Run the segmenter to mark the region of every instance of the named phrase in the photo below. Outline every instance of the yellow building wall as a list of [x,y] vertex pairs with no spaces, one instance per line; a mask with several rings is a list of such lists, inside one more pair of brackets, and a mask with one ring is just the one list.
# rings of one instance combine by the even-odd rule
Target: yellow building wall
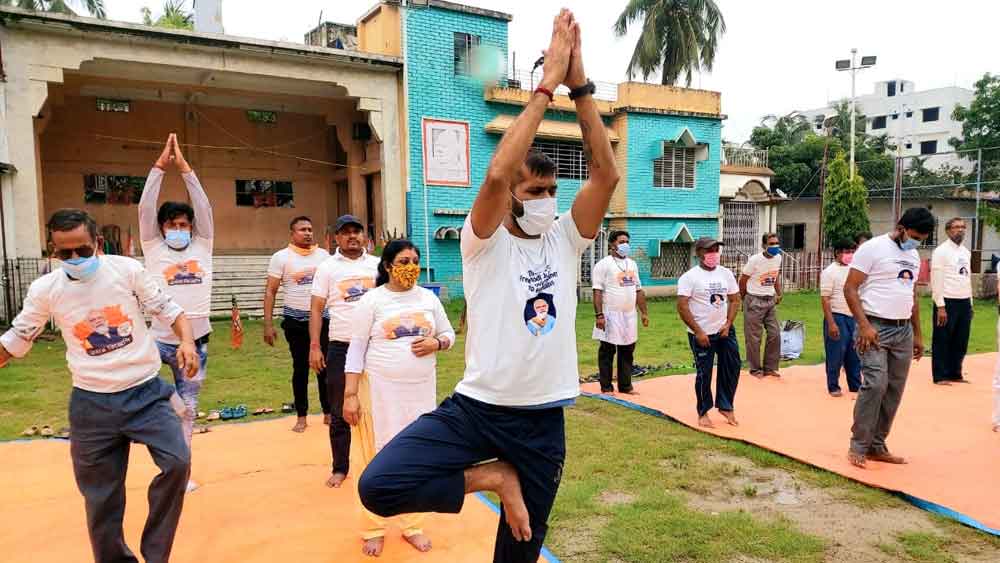
[[360,51],[398,57],[402,56],[401,39],[401,18],[398,6],[390,5],[383,3],[358,22],[358,47]]
[[615,107],[623,107],[697,113],[717,115],[721,114],[721,94],[717,92],[652,84],[632,82],[619,83],[617,99],[615,103]]

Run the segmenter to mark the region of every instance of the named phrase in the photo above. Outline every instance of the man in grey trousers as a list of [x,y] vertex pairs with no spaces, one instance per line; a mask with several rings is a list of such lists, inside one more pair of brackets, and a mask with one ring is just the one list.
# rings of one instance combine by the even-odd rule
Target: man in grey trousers
[[916,249],[934,229],[934,217],[927,208],[910,208],[903,214],[893,232],[871,239],[856,250],[844,289],[846,299],[857,325],[857,350],[860,356],[863,380],[855,405],[848,461],[855,466],[864,469],[867,460],[898,464],[907,463],[903,457],[890,453],[886,441],[903,394],[911,361],[922,357],[923,347],[915,285],[920,273],[920,257]]
[[97,563],[127,563],[139,561],[124,541],[122,524],[125,507],[125,480],[131,441],[146,445],[160,471],[149,487],[149,512],[141,542],[141,554],[148,563],[168,562],[181,511],[190,468],[190,450],[182,430],[181,417],[185,407],[172,386],[159,378],[160,357],[153,337],[144,321],[144,311],[171,327],[180,340],[176,359],[188,378],[196,374],[199,364],[190,326],[184,312],[164,292],[138,261],[126,257],[97,254],[97,226],[92,217],[80,209],[56,210],[47,225],[55,256],[62,261],[62,266],[34,281],[12,328],[0,337],[0,368],[12,358],[25,356],[50,317],[56,322],[67,347],[66,355],[73,386],[69,401],[70,452],[77,485],[85,501],[87,524],[94,558]]
[[[779,238],[774,233],[767,233],[762,236],[762,252],[751,256],[743,268],[738,281],[744,308],[744,329],[746,353],[751,375],[760,378],[767,376],[779,377],[780,343],[780,327],[776,313],[783,296],[782,292],[780,270],[782,262],[782,256]],[[763,360],[761,356],[761,337],[766,329]]]

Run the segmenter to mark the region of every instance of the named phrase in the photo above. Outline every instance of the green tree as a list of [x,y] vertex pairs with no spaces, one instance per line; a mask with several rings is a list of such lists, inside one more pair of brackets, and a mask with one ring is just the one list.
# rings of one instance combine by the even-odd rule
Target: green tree
[[1000,147],[1000,75],[993,75],[986,73],[980,80],[975,83],[975,95],[971,104],[967,108],[959,104],[955,108],[952,114],[953,119],[962,123],[962,139],[952,138],[950,144],[960,150],[970,150]]
[[726,30],[725,20],[714,0],[630,0],[614,24],[615,34],[620,37],[625,35],[632,24],[641,22],[642,30],[627,68],[628,79],[641,72],[644,80],[660,68],[662,85],[674,85],[680,75],[684,74],[686,85],[690,85],[693,72],[703,69],[711,71],[718,48],[719,40]]
[[163,14],[153,21],[151,11],[148,7],[141,8],[143,19],[143,23],[147,25],[167,28],[192,30],[194,27],[194,17],[192,13],[185,10],[185,0],[165,0],[163,7]]
[[0,5],[7,6],[15,6],[19,8],[35,11],[42,11],[67,14],[72,15],[78,14],[71,8],[69,4],[80,4],[87,12],[95,17],[102,19],[106,19],[106,14],[103,0],[69,0],[69,3],[65,0],[0,0]]
[[751,144],[758,148],[768,148],[779,145],[791,145],[802,142],[811,131],[810,123],[806,118],[797,112],[793,112],[783,116],[767,115],[761,121],[761,126],[755,128],[751,137]]
[[870,231],[868,199],[863,177],[857,172],[851,180],[848,166],[844,154],[840,151],[829,165],[823,201],[823,226],[824,240],[828,244],[843,238],[852,239],[859,232]]

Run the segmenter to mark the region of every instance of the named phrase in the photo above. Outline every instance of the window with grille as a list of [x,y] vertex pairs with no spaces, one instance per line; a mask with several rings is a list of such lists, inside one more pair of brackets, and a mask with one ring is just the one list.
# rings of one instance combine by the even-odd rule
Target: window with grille
[[875,130],[882,129],[886,128],[886,124],[887,120],[886,116],[877,116],[872,118],[872,129]]
[[480,36],[458,32],[454,32],[454,74],[468,76],[472,75],[473,65],[473,50],[480,45]]
[[691,268],[692,260],[692,243],[660,242],[660,256],[651,258],[651,277],[655,279],[673,279],[678,278]]
[[654,187],[681,188],[693,189],[695,185],[695,148],[673,146],[665,143],[663,156],[655,159],[653,163]]
[[84,204],[119,204],[123,205],[138,204],[146,181],[145,177],[118,175],[94,174],[88,174],[83,176],[84,184]]
[[580,180],[586,179],[588,175],[587,165],[582,143],[571,141],[559,141],[537,140],[532,145],[532,150],[542,153],[554,161],[557,167],[557,178]]
[[801,250],[805,248],[805,229],[806,225],[803,223],[791,224],[778,225],[778,234],[784,248],[788,250]]
[[265,207],[273,207],[294,208],[294,203],[292,182],[286,181],[262,180],[260,179],[244,180],[239,179],[235,181],[237,206],[251,206],[256,208]]

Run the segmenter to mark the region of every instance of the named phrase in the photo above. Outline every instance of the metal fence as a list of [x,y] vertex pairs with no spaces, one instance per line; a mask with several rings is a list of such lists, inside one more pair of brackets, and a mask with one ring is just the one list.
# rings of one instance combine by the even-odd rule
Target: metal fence
[[0,302],[0,318],[5,324],[9,324],[21,309],[31,283],[52,269],[49,259],[42,258],[18,258],[4,260],[2,276],[0,280],[3,290],[3,298]]
[[[542,71],[539,67],[533,74],[529,71],[523,70],[508,72],[507,76],[499,80],[499,86],[509,88],[515,88],[529,91],[533,91],[539,84],[542,77]],[[594,81],[596,88],[594,95],[595,99],[610,101],[617,101],[617,85],[610,82]],[[560,95],[569,95],[569,89],[561,85],[553,93]]]

